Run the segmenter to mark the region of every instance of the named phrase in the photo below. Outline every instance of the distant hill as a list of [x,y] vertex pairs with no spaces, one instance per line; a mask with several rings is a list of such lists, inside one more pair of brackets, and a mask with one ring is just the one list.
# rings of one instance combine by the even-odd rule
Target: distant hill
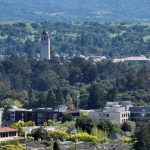
[[20,21],[27,20],[50,21],[71,22],[92,21],[97,22],[113,22],[111,21],[117,22],[121,22],[125,21],[132,22],[150,22],[150,0],[24,0],[26,1],[20,0],[0,0],[0,21],[11,21],[18,20]]

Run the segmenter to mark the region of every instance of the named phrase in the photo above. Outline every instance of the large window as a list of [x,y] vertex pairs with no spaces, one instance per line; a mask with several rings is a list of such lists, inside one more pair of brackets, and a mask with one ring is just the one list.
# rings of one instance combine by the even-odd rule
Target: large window
[[39,118],[45,118],[45,114],[43,113],[38,113],[37,116]]

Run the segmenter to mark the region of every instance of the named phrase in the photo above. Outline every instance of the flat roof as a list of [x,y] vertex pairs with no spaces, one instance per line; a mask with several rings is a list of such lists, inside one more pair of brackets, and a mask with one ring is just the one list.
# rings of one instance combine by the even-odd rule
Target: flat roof
[[134,107],[130,107],[129,110],[132,111],[150,111],[150,106],[132,106]]
[[72,110],[68,110],[63,113],[65,114],[78,113],[80,113],[80,110],[79,109],[76,109]]

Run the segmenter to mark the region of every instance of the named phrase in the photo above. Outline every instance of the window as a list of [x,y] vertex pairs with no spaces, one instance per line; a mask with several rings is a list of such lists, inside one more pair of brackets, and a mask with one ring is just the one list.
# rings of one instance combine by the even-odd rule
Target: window
[[39,113],[36,115],[40,118],[44,118],[45,116],[45,114],[43,113]]

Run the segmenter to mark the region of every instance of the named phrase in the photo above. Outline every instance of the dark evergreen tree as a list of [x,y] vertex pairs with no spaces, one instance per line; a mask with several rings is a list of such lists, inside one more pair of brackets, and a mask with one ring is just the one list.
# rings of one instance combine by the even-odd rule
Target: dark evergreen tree
[[59,141],[55,141],[53,145],[53,150],[61,150],[60,146],[58,142]]
[[110,134],[114,132],[114,126],[111,121],[107,120],[103,120],[101,121],[97,124],[97,128],[103,131],[106,131]]
[[90,134],[92,130],[93,126],[94,128],[94,123],[91,118],[90,118],[87,116],[81,116],[80,118],[76,119],[76,123],[75,124],[76,128],[80,128],[84,131],[85,131]]
[[32,136],[33,136],[35,140],[41,139],[42,140],[47,140],[48,138],[48,132],[43,128],[42,127],[32,130],[31,135]]

